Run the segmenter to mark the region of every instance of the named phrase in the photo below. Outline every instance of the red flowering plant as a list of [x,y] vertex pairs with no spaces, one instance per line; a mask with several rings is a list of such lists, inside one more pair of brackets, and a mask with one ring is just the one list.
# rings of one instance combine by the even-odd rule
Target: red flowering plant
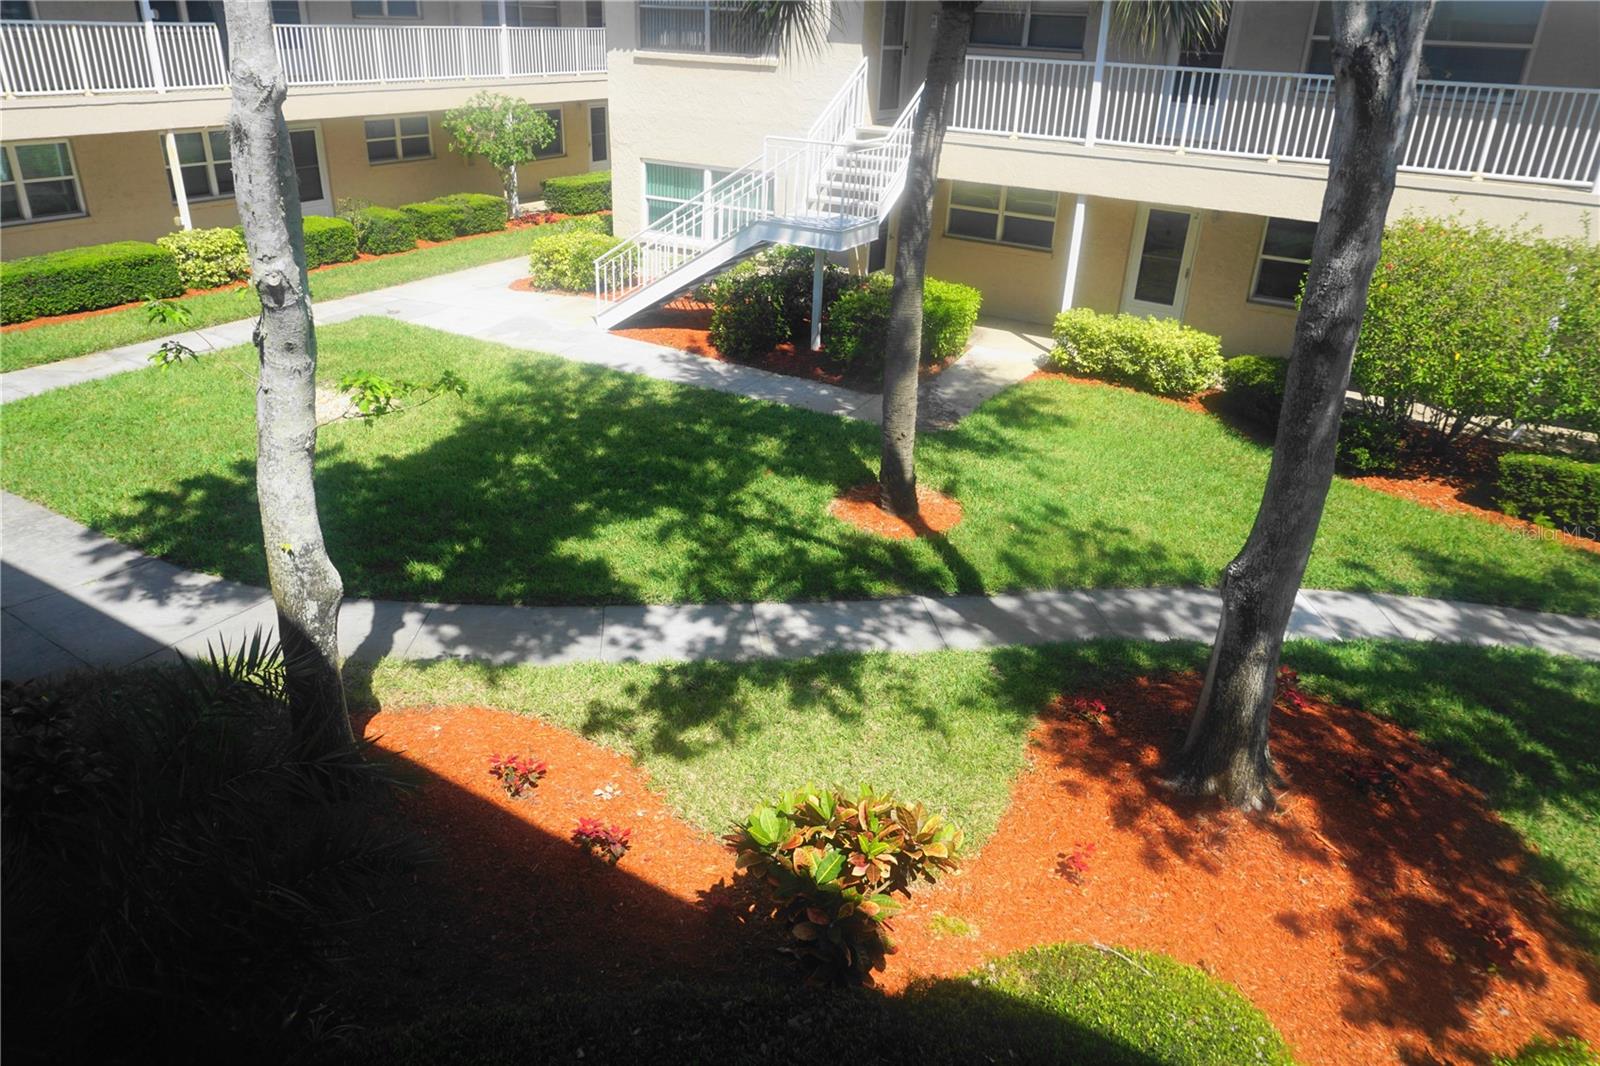
[[612,864],[616,864],[631,847],[631,829],[614,825],[607,825],[594,818],[580,818],[572,834],[573,842],[591,854],[599,857]]
[[1309,709],[1311,705],[1309,698],[1300,688],[1298,671],[1286,666],[1280,666],[1277,677],[1277,698],[1296,711],[1304,711]]
[[806,963],[813,977],[868,983],[893,947],[886,934],[891,919],[918,879],[931,882],[958,866],[963,833],[937,816],[865,786],[856,792],[808,787],[758,808],[724,840],[737,852],[737,868],[766,883],[769,916],[786,922],[794,943],[788,950]]
[[1080,842],[1075,844],[1071,853],[1058,853],[1058,862],[1055,869],[1059,875],[1075,884],[1082,884],[1089,870],[1097,846],[1091,842]]
[[489,773],[500,782],[509,796],[519,798],[526,792],[531,792],[548,771],[547,763],[526,756],[506,755],[491,755]]

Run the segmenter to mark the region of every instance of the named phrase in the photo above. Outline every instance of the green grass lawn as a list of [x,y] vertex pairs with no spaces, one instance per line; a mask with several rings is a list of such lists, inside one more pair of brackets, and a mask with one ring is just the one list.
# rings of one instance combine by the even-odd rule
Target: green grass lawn
[[[452,662],[383,662],[370,674],[352,675],[358,704],[479,704],[535,715],[634,757],[672,806],[697,826],[716,832],[781,790],[813,781],[870,782],[949,814],[978,846],[994,831],[1024,758],[1024,739],[1039,710],[1055,695],[1093,688],[1130,676],[1204,667],[1205,649],[1189,644],[1105,643],[919,655],[830,656],[793,662],[585,665],[541,669]],[[1526,650],[1371,642],[1330,645],[1291,641],[1284,653],[1308,690],[1397,721],[1449,756],[1459,773],[1481,789],[1504,819],[1539,850],[1535,869],[1590,950],[1600,952],[1600,768],[1593,741],[1600,710],[1600,665]]]
[[[323,429],[319,449],[319,497],[326,538],[349,595],[436,601],[562,604],[776,600],[1067,586],[1211,585],[1248,533],[1264,480],[1268,453],[1211,418],[1132,392],[1046,380],[1008,390],[948,433],[925,435],[919,453],[923,480],[961,499],[967,517],[947,538],[891,543],[847,528],[824,513],[837,491],[874,477],[879,431],[869,425],[534,355],[401,323],[369,318],[321,329],[322,379],[328,383],[357,368],[425,380],[450,367],[469,382],[470,392],[368,425],[347,422]],[[0,483],[115,537],[186,565],[256,583],[266,580],[253,485],[253,352],[239,349],[171,370],[145,369],[7,405]],[[1340,480],[1331,491],[1306,585],[1422,594],[1588,614],[1600,613],[1600,558],[1466,516],[1443,514]]]
[[[524,255],[531,235],[525,230],[510,230],[500,233],[451,242],[400,255],[344,264],[310,274],[313,300],[330,300]],[[132,308],[69,322],[10,332],[0,336],[0,372],[7,372],[160,337],[172,332],[171,327],[149,324],[142,308]],[[196,327],[211,326],[256,316],[260,305],[252,288],[203,295],[177,300],[193,314]]]

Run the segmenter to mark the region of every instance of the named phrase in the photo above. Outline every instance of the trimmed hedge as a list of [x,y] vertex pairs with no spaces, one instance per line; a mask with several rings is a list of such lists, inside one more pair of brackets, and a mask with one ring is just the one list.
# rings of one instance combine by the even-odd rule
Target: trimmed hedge
[[1053,366],[1069,373],[1095,377],[1162,395],[1178,397],[1192,396],[1217,386],[1222,380],[1223,365],[1219,338],[1172,320],[1122,314],[1110,315],[1081,308],[1064,312],[1056,318],[1053,333],[1056,345],[1049,358]]
[[1497,486],[1497,499],[1501,510],[1510,515],[1558,527],[1588,527],[1592,533],[1600,530],[1600,464],[1565,457],[1522,453],[1507,453],[1500,458]]
[[349,213],[345,217],[355,229],[359,252],[378,255],[409,251],[416,247],[416,232],[409,216],[404,212],[393,208],[368,206]]
[[[893,278],[887,271],[870,274],[861,286],[843,293],[830,309],[825,346],[831,357],[848,365],[853,374],[870,375],[882,370],[888,331]],[[928,277],[924,284],[920,363],[929,365],[959,356],[965,349],[979,314],[983,294],[973,287]]]
[[149,242],[125,241],[69,249],[0,263],[0,322],[8,324],[46,316],[100,309],[152,297],[170,298],[186,291],[173,252]]
[[1223,365],[1224,408],[1262,427],[1272,429],[1276,427],[1285,391],[1288,361],[1284,359],[1247,355],[1226,359]]
[[436,201],[429,201],[402,205],[398,209],[407,215],[420,239],[432,241],[446,241],[456,236],[465,223],[465,209],[458,204],[449,204]]
[[497,195],[481,193],[456,193],[436,198],[430,202],[445,205],[459,211],[456,235],[462,236],[493,232],[505,229],[508,219],[508,207],[504,198]]
[[613,216],[609,214],[593,214],[540,224],[533,231],[534,238],[539,239],[562,233],[595,233],[611,235],[613,231]]
[[176,259],[180,278],[186,288],[202,289],[218,287],[249,276],[250,268],[247,247],[241,234],[233,228],[220,227],[176,232],[158,239],[157,245],[171,252]]
[[592,291],[595,260],[621,242],[620,238],[604,233],[577,231],[543,232],[549,227],[541,227],[530,247],[530,274],[534,287],[541,289],[556,289],[577,292]]
[[544,181],[542,192],[547,209],[554,212],[575,215],[585,214],[612,209],[611,172],[607,170],[589,173],[551,178]]
[[321,216],[306,216],[303,220],[303,233],[308,268],[334,263],[353,261],[358,257],[358,245],[355,229],[351,223],[345,219]]

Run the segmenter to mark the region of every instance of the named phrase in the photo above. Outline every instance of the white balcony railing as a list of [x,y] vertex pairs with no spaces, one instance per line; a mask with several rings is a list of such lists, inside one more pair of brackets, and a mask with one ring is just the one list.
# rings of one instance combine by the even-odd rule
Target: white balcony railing
[[[952,129],[972,132],[1292,162],[1326,162],[1333,125],[1332,77],[1324,75],[1233,70],[1209,70],[1145,64],[1105,63],[1098,109],[1093,108],[1094,62],[970,55],[954,105]],[[1401,167],[1411,171],[1594,188],[1600,171],[1600,90],[1437,81],[1419,84],[1418,108]]]
[[[289,86],[303,86],[487,80],[605,73],[606,57],[603,29],[364,25],[281,25],[274,27],[278,54]],[[204,23],[124,23],[0,21],[0,91],[9,96],[162,92],[171,89],[221,89],[228,85],[222,36],[215,25]]]

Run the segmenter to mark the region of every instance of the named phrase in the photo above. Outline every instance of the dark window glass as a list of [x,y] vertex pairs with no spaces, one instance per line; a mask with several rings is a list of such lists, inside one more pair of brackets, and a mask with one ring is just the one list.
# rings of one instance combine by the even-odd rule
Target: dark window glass
[[317,201],[323,198],[322,180],[316,147],[314,130],[296,130],[290,132],[290,142],[298,180],[299,194],[302,202]]
[[1268,221],[1262,251],[1263,255],[1304,260],[1310,260],[1317,224],[1309,221],[1274,218]]
[[1031,8],[1028,31],[1028,45],[1034,48],[1082,51],[1086,34],[1087,16],[1082,13],[1068,13],[1061,4],[1036,3]]
[[20,221],[22,217],[18,192],[13,184],[0,185],[0,221]]
[[429,121],[426,115],[400,117],[398,121],[400,135],[409,137],[420,136],[425,137],[429,135]]
[[1004,218],[1001,239],[1006,242],[1047,249],[1051,248],[1053,241],[1054,225],[1053,221],[1012,216],[1008,215]]
[[403,138],[401,142],[401,153],[403,158],[419,158],[431,155],[431,146],[429,137],[411,137]]
[[300,24],[302,20],[302,14],[299,0],[272,0],[271,5],[272,21],[277,24]]
[[27,193],[33,218],[80,213],[81,209],[73,182],[69,180],[27,182]]
[[551,120],[555,127],[555,137],[547,147],[535,153],[535,159],[544,159],[558,157],[565,154],[564,141],[564,133],[562,121],[562,112],[558,109],[546,109],[545,113]]
[[1258,299],[1291,304],[1298,298],[1301,286],[1308,269],[1308,264],[1284,260],[1262,259],[1253,296]]
[[604,6],[601,0],[586,0],[585,7],[585,26],[592,28],[598,28],[606,26]]
[[589,110],[590,125],[591,159],[596,162],[602,162],[608,159],[607,109],[603,107],[594,107]]
[[970,42],[974,44],[1017,47],[1022,46],[1025,15],[1020,9],[996,5],[992,10],[979,9],[974,15],[970,36]]
[[1506,49],[1475,47],[1461,47],[1438,44],[1424,44],[1421,68],[1418,76],[1423,79],[1516,84],[1521,83],[1527,50],[1518,48]]
[[381,17],[384,13],[382,0],[352,0],[352,14],[356,17]]
[[996,240],[997,215],[993,213],[959,208],[952,208],[949,213],[947,232],[951,235],[989,240]]
[[386,137],[391,138],[395,136],[394,124],[392,119],[367,119],[364,123],[365,136],[369,139]]
[[184,189],[186,197],[195,198],[210,197],[212,193],[210,181],[209,169],[205,164],[181,166]]
[[387,8],[389,15],[396,17],[419,17],[420,11],[418,0],[388,0]]
[[[31,5],[27,0],[0,0],[0,19],[11,20],[33,20],[34,14]],[[7,218],[11,217],[8,213]]]
[[367,152],[370,163],[394,161],[398,158],[397,143],[393,138],[367,141]]

